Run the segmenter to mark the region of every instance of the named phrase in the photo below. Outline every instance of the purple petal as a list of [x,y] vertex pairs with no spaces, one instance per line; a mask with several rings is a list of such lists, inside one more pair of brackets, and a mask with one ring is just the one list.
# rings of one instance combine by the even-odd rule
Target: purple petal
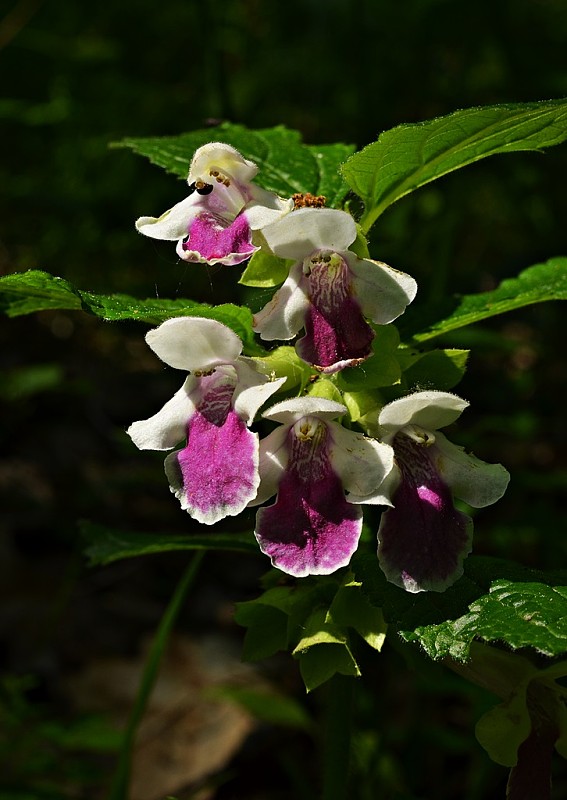
[[351,274],[345,261],[337,254],[331,254],[331,262],[319,261],[310,264],[309,287],[310,304],[305,317],[305,336],[296,343],[297,352],[302,359],[327,373],[335,372],[347,366],[352,366],[366,359],[371,353],[371,343],[374,337],[374,332],[363,316],[359,305],[352,295]]
[[231,265],[239,264],[249,258],[258,248],[251,244],[251,231],[245,214],[239,214],[230,225],[223,219],[208,212],[204,212],[197,215],[194,220],[190,223],[188,235],[183,241],[178,251],[182,258],[188,261],[198,262],[221,263]]
[[207,393],[188,423],[186,447],[167,458],[166,469],[173,490],[185,509],[197,520],[206,524],[212,524],[225,517],[238,515],[255,496],[259,485],[258,462],[258,435],[250,431],[230,405],[234,387],[228,383],[217,386]]
[[378,534],[378,555],[381,567],[388,580],[412,592],[432,590],[443,591],[458,579],[462,573],[462,562],[471,549],[472,520],[454,507],[451,491],[439,476],[428,448],[399,433],[393,443],[396,459],[401,472],[401,481],[392,498],[394,507],[383,514]]
[[285,572],[297,577],[320,574],[329,574],[348,563],[357,546],[362,527],[362,511],[346,501],[341,481],[332,469],[327,452],[327,431],[325,424],[317,421],[319,435],[303,441],[296,437],[292,427],[289,434],[290,454],[287,468],[280,483],[276,503],[258,511],[255,535],[263,552],[271,557],[273,565]]

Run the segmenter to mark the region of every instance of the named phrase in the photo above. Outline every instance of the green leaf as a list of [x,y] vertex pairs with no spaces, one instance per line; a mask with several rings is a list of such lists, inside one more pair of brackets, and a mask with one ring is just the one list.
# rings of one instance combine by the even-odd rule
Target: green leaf
[[423,390],[432,388],[443,391],[447,391],[459,383],[465,373],[469,350],[455,349],[436,350],[421,353],[411,349],[399,349],[397,356],[403,371],[403,379],[404,388],[408,390]]
[[345,645],[328,644],[324,646],[313,648],[299,655],[300,672],[307,691],[310,692],[324,683],[338,673],[348,676],[359,677],[361,673],[351,652]]
[[[468,680],[503,698],[503,702],[488,711],[477,723],[475,732],[478,740],[494,762],[512,768],[521,760],[530,757],[530,751],[533,744],[533,733],[545,734],[546,729],[550,735],[548,746],[555,742],[556,749],[563,755],[567,732],[567,713],[566,708],[567,690],[558,680],[567,676],[567,661],[560,661],[542,669],[535,665],[533,661],[517,653],[476,642],[471,645],[469,661],[465,664],[447,660],[446,664]],[[531,732],[532,744],[524,744]],[[539,753],[536,746],[536,760]]]
[[151,324],[158,324],[172,317],[192,315],[214,319],[225,324],[237,333],[243,341],[247,354],[258,354],[264,351],[255,341],[252,329],[252,315],[249,309],[231,304],[212,306],[182,299],[172,300],[151,298],[142,300],[123,294],[101,295],[77,289],[67,281],[38,270],[31,270],[26,272],[11,274],[0,278],[0,311],[11,317],[47,310],[82,310],[108,321],[136,320]]
[[287,648],[288,640],[288,615],[277,607],[265,604],[259,600],[240,603],[236,604],[235,617],[236,622],[247,629],[243,645],[242,658],[247,661],[261,660]]
[[345,675],[359,676],[360,672],[349,646],[347,635],[340,627],[326,621],[327,613],[324,608],[318,608],[310,615],[305,624],[304,634],[292,654],[299,658],[301,674],[308,692],[322,684],[338,672]]
[[531,647],[547,655],[562,655],[567,649],[567,571],[545,573],[500,559],[470,555],[465,561],[463,577],[443,593],[423,592],[415,595],[387,582],[374,555],[356,553],[351,563],[356,580],[362,583],[362,589],[372,604],[382,609],[386,622],[398,630],[403,639],[421,644],[431,658],[438,659],[447,656],[466,662],[470,646],[475,637],[488,641],[503,641],[513,648]]
[[354,146],[344,144],[328,145],[304,145],[298,132],[279,126],[267,129],[250,130],[241,125],[223,123],[217,127],[199,130],[177,136],[153,138],[128,138],[114,145],[118,147],[127,147],[146,157],[153,163],[182,178],[186,178],[194,151],[204,144],[215,141],[231,144],[246,158],[255,162],[260,169],[254,181],[264,188],[285,197],[298,193],[310,192],[317,195],[325,194],[329,205],[338,206],[348,192],[348,187],[339,172],[339,165],[355,150]]
[[355,582],[351,582],[341,587],[334,598],[326,618],[327,622],[343,627],[351,627],[375,650],[380,651],[384,643],[387,629],[381,610],[371,605],[361,590],[361,585]]
[[342,172],[349,185],[363,199],[365,211],[360,223],[367,232],[377,218],[392,204],[415,189],[452,171],[494,154],[530,150],[537,150],[563,142],[567,137],[567,100],[559,100],[471,108],[454,112],[446,116],[419,123],[402,125],[382,133],[376,141],[351,157],[343,167]]
[[512,310],[536,303],[552,300],[567,300],[567,257],[555,257],[544,263],[532,266],[520,273],[518,277],[504,280],[495,290],[463,296],[458,302],[454,310],[445,318],[413,336],[415,341],[426,341],[451,331]]
[[455,620],[449,620],[441,624],[415,628],[414,632],[404,637],[409,641],[419,641],[430,657],[437,659],[448,656],[464,662],[468,657],[470,646],[475,637],[488,642],[501,640],[513,649],[530,647],[547,656],[557,656],[567,653],[567,586],[548,586],[541,583],[515,583],[504,579],[493,583],[488,594],[481,597],[470,605],[467,613]]
[[263,250],[257,250],[250,259],[239,280],[241,285],[257,288],[273,288],[284,282],[287,278],[291,261],[276,256]]
[[80,532],[85,543],[84,552],[88,557],[90,566],[103,565],[122,559],[157,553],[187,550],[218,550],[237,551],[256,554],[259,552],[253,536],[233,533],[226,534],[213,532],[200,536],[180,536],[167,534],[120,531],[86,521],[81,521],[79,525]]

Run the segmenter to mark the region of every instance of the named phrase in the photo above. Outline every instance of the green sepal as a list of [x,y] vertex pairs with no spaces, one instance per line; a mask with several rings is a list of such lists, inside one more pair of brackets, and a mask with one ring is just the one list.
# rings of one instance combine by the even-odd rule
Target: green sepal
[[307,393],[309,396],[313,396],[331,400],[338,403],[343,403],[343,398],[341,393],[333,381],[325,378],[320,378],[312,383]]
[[286,377],[286,383],[282,386],[282,391],[288,391],[298,386],[301,392],[308,383],[313,373],[312,369],[297,354],[294,348],[290,346],[284,345],[270,351],[267,355],[257,359],[254,359],[263,373],[269,376],[276,378]]
[[399,382],[401,377],[401,369],[396,354],[399,343],[399,333],[394,325],[385,325],[383,326],[373,326],[375,331],[375,337],[372,344],[373,354],[365,361],[358,366],[344,369],[337,375],[337,386],[344,391],[355,391],[390,386]]
[[363,423],[364,418],[371,416],[376,419],[378,414],[384,403],[379,394],[375,392],[363,391],[356,391],[352,392],[343,392],[343,401],[347,408],[352,421]]
[[239,280],[238,283],[247,286],[257,288],[273,288],[283,283],[286,279],[288,275],[290,266],[293,261],[277,257],[276,255],[263,249],[259,249],[253,254]]
[[465,373],[468,357],[470,351],[465,349],[449,349],[420,352],[411,348],[398,348],[397,357],[403,373],[402,386],[409,391],[432,389],[447,391],[457,385],[462,379]]

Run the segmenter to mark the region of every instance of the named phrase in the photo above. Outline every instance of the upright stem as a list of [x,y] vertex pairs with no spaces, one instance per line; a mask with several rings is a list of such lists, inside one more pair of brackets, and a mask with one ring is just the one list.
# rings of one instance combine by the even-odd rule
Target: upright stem
[[327,699],[326,729],[324,733],[322,767],[322,800],[346,800],[348,788],[351,746],[351,728],[352,708],[354,696],[354,678],[336,674],[329,683]]
[[133,747],[137,730],[146,709],[147,703],[158,675],[160,663],[172,629],[188,590],[192,584],[204,556],[205,551],[198,551],[193,558],[178,584],[168,606],[165,611],[159,625],[145,664],[136,699],[129,718],[122,742],[117,765],[113,778],[109,796],[109,800],[127,800],[130,777]]

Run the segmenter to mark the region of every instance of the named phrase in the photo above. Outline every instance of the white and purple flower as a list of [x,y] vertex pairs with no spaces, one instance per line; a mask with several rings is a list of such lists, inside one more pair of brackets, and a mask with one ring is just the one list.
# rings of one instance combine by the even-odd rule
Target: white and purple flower
[[239,514],[256,495],[260,480],[258,471],[259,449],[258,435],[248,429],[261,405],[278,390],[286,378],[271,381],[257,371],[252,361],[241,356],[242,342],[232,330],[217,321],[195,317],[179,317],[168,320],[147,334],[146,341],[151,348],[167,365],[190,372],[181,388],[165,406],[151,418],[133,423],[127,432],[139,449],[169,450],[183,440],[187,440],[186,446],[168,455],[165,461],[165,469],[172,491],[180,501],[183,509],[199,522],[212,524],[225,517]]
[[393,447],[396,466],[383,490],[390,495],[392,508],[383,513],[378,533],[378,555],[381,567],[389,581],[411,592],[444,591],[460,577],[463,571],[463,560],[470,553],[473,527],[471,518],[454,507],[453,496],[476,508],[488,506],[502,497],[509,483],[509,474],[501,464],[486,464],[449,441],[438,429],[453,423],[469,404],[455,395],[440,391],[421,391],[396,400],[382,407],[378,420],[381,441]]
[[257,496],[249,505],[258,505],[277,493],[276,503],[258,510],[255,534],[262,551],[270,557],[274,566],[295,577],[328,574],[348,564],[357,547],[362,528],[362,511],[358,504],[388,502],[381,494],[381,485],[393,467],[393,452],[391,448],[361,434],[348,430],[333,420],[347,412],[344,405],[323,398],[308,396],[301,398],[280,402],[263,414],[264,418],[283,423],[261,441],[259,470],[261,481]]
[[258,171],[257,165],[246,159],[233,147],[224,143],[212,142],[201,147],[194,153],[187,180],[190,190],[189,196],[158,217],[140,217],[135,225],[139,232],[156,239],[177,241],[176,253],[185,261],[236,265],[248,259],[258,248],[252,241],[254,231],[272,223],[293,208],[293,200],[282,200],[274,194],[251,183]]
[[333,209],[301,208],[263,229],[262,234],[274,255],[295,261],[285,282],[272,299],[255,317],[255,329],[264,340],[290,340],[304,327],[306,333],[296,344],[298,356],[324,373],[334,373],[348,366],[355,366],[370,356],[374,332],[365,317],[379,324],[388,324],[402,314],[417,293],[417,285],[413,278],[380,262],[361,258],[349,249],[357,237],[356,224],[349,213]]

